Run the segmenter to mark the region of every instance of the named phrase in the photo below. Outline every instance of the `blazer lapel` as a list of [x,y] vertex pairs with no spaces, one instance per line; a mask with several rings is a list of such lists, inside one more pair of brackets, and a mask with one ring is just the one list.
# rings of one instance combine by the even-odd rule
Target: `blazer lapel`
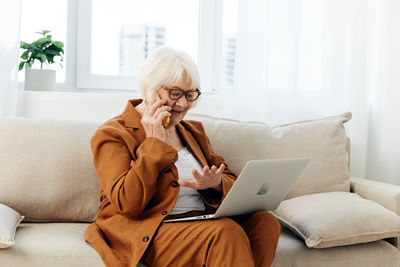
[[122,114],[122,117],[125,123],[125,125],[129,130],[129,128],[133,129],[131,133],[133,134],[139,143],[141,143],[145,140],[146,136],[143,126],[141,123],[141,116],[135,108],[135,107],[143,101],[143,99],[131,99],[130,101],[129,99],[125,109]]
[[190,148],[194,155],[201,164],[203,167],[208,166],[207,160],[206,159],[199,145],[191,133],[185,129],[185,128],[180,122],[177,126],[177,131],[178,133],[188,146]]

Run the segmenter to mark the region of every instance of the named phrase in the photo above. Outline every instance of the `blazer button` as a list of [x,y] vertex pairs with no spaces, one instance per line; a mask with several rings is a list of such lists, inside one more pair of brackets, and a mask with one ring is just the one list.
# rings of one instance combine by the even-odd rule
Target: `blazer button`
[[172,187],[178,187],[179,185],[177,181],[173,181],[172,183]]
[[167,211],[163,211],[162,214],[162,215],[166,215],[167,213]]
[[144,236],[142,240],[145,242],[146,242],[150,239],[149,238],[148,236]]

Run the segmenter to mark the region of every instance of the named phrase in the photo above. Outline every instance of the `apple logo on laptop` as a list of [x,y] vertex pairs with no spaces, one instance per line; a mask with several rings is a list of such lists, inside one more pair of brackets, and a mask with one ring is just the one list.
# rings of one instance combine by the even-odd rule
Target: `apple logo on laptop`
[[261,186],[258,192],[257,191],[257,195],[261,195],[266,194],[269,189],[269,185],[265,183],[266,184],[261,185]]

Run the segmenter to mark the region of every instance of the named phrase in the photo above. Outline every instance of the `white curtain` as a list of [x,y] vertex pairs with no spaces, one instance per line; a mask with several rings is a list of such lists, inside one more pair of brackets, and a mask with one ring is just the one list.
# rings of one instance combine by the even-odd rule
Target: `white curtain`
[[0,0],[0,116],[16,116],[17,95],[18,83],[17,77],[19,58],[19,34],[20,22],[21,0]]
[[[239,0],[239,7],[237,49],[235,67],[234,104],[234,116],[240,120],[263,121],[272,125],[339,114],[346,111],[351,111],[354,117],[346,126],[347,133],[351,140],[351,174],[355,176],[366,177],[368,167],[369,133],[371,110],[371,94],[373,90],[375,70],[374,65],[378,51],[375,45],[378,33],[386,26],[376,21],[383,16],[379,11],[397,10],[398,17],[400,1],[379,0]],[[400,46],[392,52],[399,54]],[[400,28],[398,24],[389,27]]]

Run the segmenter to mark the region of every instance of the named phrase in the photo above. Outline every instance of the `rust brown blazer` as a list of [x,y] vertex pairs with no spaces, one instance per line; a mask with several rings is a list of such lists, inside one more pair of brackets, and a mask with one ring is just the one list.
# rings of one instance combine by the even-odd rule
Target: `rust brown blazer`
[[[157,138],[152,137],[146,138],[144,129],[141,123],[141,117],[134,107],[142,102],[142,98],[129,100],[123,113],[107,121],[98,127],[91,139],[91,146],[95,168],[100,182],[100,205],[96,221],[88,226],[85,232],[85,238],[99,254],[106,265],[111,267],[126,266],[136,267],[162,221],[174,207],[179,191],[177,167],[173,164],[178,160],[178,151],[171,146]],[[188,145],[202,166],[219,166],[223,162],[226,167],[222,176],[222,194],[212,189],[198,190],[205,204],[207,212],[211,213],[215,211],[230,189],[237,177],[235,173],[231,171],[222,157],[214,152],[201,122],[185,120],[177,125],[177,130],[184,144]]]

